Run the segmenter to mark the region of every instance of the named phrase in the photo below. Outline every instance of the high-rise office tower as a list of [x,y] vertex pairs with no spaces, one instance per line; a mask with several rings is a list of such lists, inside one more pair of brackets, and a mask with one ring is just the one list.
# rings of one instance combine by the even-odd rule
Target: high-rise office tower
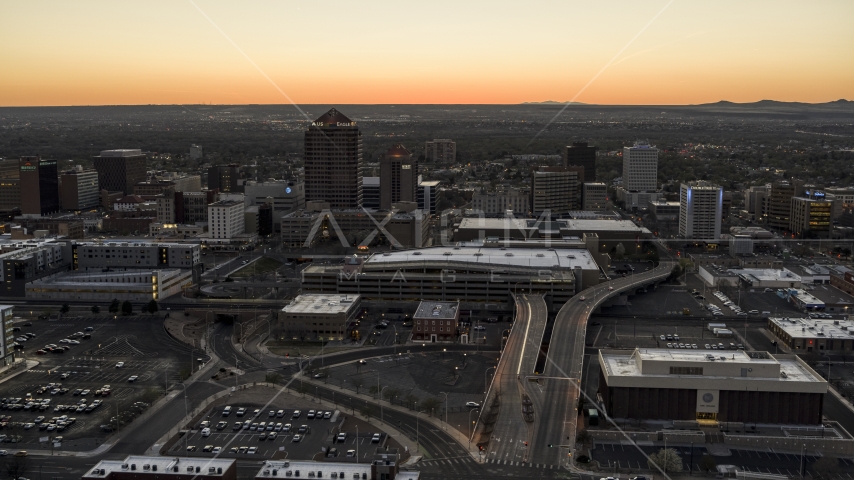
[[578,208],[579,188],[579,178],[583,176],[583,168],[572,169],[565,167],[559,167],[539,166],[532,171],[531,196],[530,204],[533,215],[540,215],[548,212],[553,217],[566,214],[567,212]]
[[306,201],[325,201],[334,209],[348,209],[361,207],[362,201],[362,142],[361,133],[357,124],[333,108],[313,122],[305,134],[305,183]]
[[588,146],[588,142],[573,142],[573,145],[565,147],[564,160],[564,166],[579,166],[584,167],[584,174],[583,183],[591,183],[595,182],[596,172],[596,155],[597,147],[593,146]]
[[133,194],[133,186],[146,180],[146,155],[139,149],[118,149],[101,151],[99,156],[94,157],[93,165],[98,174],[98,180],[100,188],[111,192],[120,191],[127,195]]
[[656,191],[658,186],[657,179],[658,149],[650,145],[646,142],[638,141],[631,147],[623,147],[623,188],[629,191]]
[[84,170],[78,166],[77,168],[64,172],[61,176],[61,186],[60,190],[61,204],[62,209],[67,210],[79,210],[98,207],[100,198],[100,190],[98,182],[98,173],[94,170]]
[[238,183],[240,172],[240,165],[236,164],[230,164],[226,165],[219,165],[213,166],[208,169],[208,190],[218,189],[220,193],[236,193],[241,191]]
[[792,205],[792,197],[798,196],[804,191],[804,185],[803,181],[797,180],[785,181],[772,184],[770,192],[765,195],[763,212],[770,227],[782,230],[788,230],[790,227],[790,221]]
[[367,209],[371,209],[380,210],[380,190],[381,186],[380,181],[380,177],[363,177],[363,207]]
[[720,235],[722,215],[723,193],[722,187],[701,181],[681,184],[680,195],[679,236],[688,239],[715,240],[720,239]]
[[410,152],[402,144],[398,144],[388,150],[380,162],[380,209],[385,210],[390,210],[393,203],[400,202],[417,202],[418,167]]
[[433,139],[435,140],[425,142],[425,161],[441,164],[449,164],[455,162],[456,154],[456,143],[450,139]]
[[45,215],[59,211],[60,207],[59,196],[59,188],[57,164],[55,160],[44,160],[39,157],[20,157],[21,213],[27,215]]

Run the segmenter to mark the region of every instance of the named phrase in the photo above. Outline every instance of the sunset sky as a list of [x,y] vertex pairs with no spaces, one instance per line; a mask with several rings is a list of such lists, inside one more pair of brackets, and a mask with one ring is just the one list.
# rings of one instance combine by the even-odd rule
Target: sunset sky
[[844,98],[854,100],[854,1],[649,0],[627,1],[323,1],[115,0],[95,1],[3,0],[0,9],[0,106],[57,105],[239,103],[273,104],[294,102],[302,104],[511,103],[552,100],[604,104],[694,104],[725,100],[744,102],[763,100],[823,102]]

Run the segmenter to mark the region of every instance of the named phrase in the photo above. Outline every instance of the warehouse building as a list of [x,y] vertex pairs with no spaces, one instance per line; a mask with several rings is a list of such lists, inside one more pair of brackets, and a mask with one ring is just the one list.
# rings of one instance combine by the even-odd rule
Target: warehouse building
[[805,318],[773,317],[768,319],[768,329],[784,344],[797,353],[802,353],[832,351],[851,352],[854,348],[854,321],[848,320],[832,320]]
[[772,355],[768,353],[736,351],[719,352],[637,348],[632,352],[599,350],[600,375],[598,391],[607,414],[615,418],[676,420],[695,420],[703,422],[738,422],[817,425],[822,423],[823,399],[827,389],[827,382],[796,355]]

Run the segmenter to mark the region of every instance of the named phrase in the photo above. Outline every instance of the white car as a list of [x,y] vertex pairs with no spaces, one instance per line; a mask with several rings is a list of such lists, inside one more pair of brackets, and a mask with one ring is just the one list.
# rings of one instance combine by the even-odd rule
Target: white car
[[138,378],[138,376],[137,375],[133,375],[128,378],[128,382],[135,382]]
[[381,438],[381,435],[378,433],[374,433],[371,439],[371,443],[379,443]]
[[480,406],[480,404],[476,402],[472,401],[468,401],[470,402],[466,402],[466,407],[473,408],[479,408]]
[[119,362],[117,362],[115,366],[117,368],[123,368],[125,364],[125,362],[121,361]]
[[293,438],[292,437],[292,442],[300,442],[302,438],[302,435],[298,434],[295,434]]

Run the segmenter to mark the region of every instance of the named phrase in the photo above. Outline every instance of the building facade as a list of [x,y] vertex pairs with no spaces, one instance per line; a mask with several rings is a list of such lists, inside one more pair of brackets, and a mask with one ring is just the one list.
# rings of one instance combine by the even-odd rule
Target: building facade
[[436,342],[452,342],[456,340],[459,326],[460,314],[459,302],[421,301],[413,317],[413,327],[412,340],[435,343]]
[[425,161],[441,164],[450,164],[456,162],[456,143],[450,139],[433,139],[435,140],[425,142]]
[[278,314],[279,327],[290,333],[285,335],[299,337],[308,334],[316,338],[334,339],[338,340],[343,339],[348,332],[352,324],[361,313],[361,297],[357,295],[332,295],[304,293],[297,296],[289,305],[284,307]]
[[[582,184],[582,204],[581,208],[588,211],[593,210],[602,210],[607,208],[607,186],[603,183],[586,182]],[[585,168],[585,177],[587,174],[587,168]]]
[[74,270],[131,269],[156,269],[167,268],[194,269],[201,264],[200,251],[200,246],[196,244],[123,242],[82,242],[70,244]]
[[569,211],[578,209],[579,187],[579,172],[565,167],[553,167],[541,166],[534,169],[531,174],[531,210],[533,215],[538,216],[547,212],[554,216],[564,215]]
[[0,295],[8,297],[24,297],[26,293],[26,285],[31,282],[45,277],[68,271],[72,268],[72,257],[70,248],[63,244],[44,244],[36,246],[24,248],[6,253],[0,254],[0,280],[2,284]]
[[589,146],[587,142],[573,142],[573,144],[565,147],[564,158],[564,166],[579,166],[584,168],[584,177],[582,180],[583,183],[594,183],[596,180],[596,163],[597,147],[593,146]]
[[388,150],[380,161],[380,210],[391,210],[391,204],[399,202],[415,202],[417,198],[416,194],[418,179],[418,164],[409,151],[402,144],[398,144]]
[[305,184],[299,181],[285,180],[275,180],[277,181],[257,182],[247,182],[244,187],[245,200],[249,206],[257,205],[270,204],[276,215],[280,216],[301,209],[305,208]]
[[151,300],[159,301],[180,293],[186,288],[193,285],[193,272],[189,270],[172,269],[156,270],[135,269],[131,271],[115,272],[69,272],[39,279],[26,284],[26,296],[33,299],[56,300],[87,300],[107,302],[116,299],[122,301],[147,302]]
[[790,227],[790,222],[792,203],[792,197],[799,195],[803,191],[804,185],[802,181],[797,180],[773,183],[769,192],[764,198],[763,215],[769,227],[781,230],[788,230]]
[[363,207],[369,209],[380,210],[380,197],[381,181],[380,177],[363,177]]
[[121,191],[126,195],[133,194],[133,186],[146,180],[146,155],[139,149],[102,150],[99,155],[93,158],[94,169],[98,172],[98,181],[100,189],[105,189],[111,192]]
[[208,169],[208,190],[217,190],[223,193],[236,193],[241,192],[239,181],[240,177],[240,165],[236,164],[230,164],[226,165],[219,165],[213,166]]
[[352,209],[361,207],[363,195],[362,186],[362,138],[358,125],[333,108],[313,122],[305,134],[305,153],[304,158],[306,201],[325,201],[334,209]]
[[657,169],[659,152],[657,148],[646,143],[648,142],[638,141],[631,147],[623,147],[623,169],[622,176],[623,182],[622,186],[627,190],[632,191],[656,191],[658,188]]
[[13,312],[14,306],[10,305],[0,305],[0,365],[5,366],[11,365],[14,361],[14,352],[15,335],[13,331],[14,326],[13,321],[14,316]]
[[244,202],[232,200],[222,200],[208,205],[208,212],[209,234],[212,239],[230,239],[245,232],[244,206]]
[[437,214],[436,203],[437,201],[439,181],[419,181],[418,185],[417,196],[418,208],[424,212],[433,215]]
[[472,198],[472,209],[491,216],[504,215],[507,211],[511,211],[515,216],[526,216],[530,214],[531,210],[531,195],[530,191],[513,189],[505,191],[475,194]]
[[683,183],[680,188],[679,236],[686,239],[695,239],[711,241],[716,241],[720,239],[722,215],[723,188],[706,182],[695,182],[687,184]]
[[752,356],[742,351],[716,352],[637,348],[632,352],[599,350],[600,375],[598,391],[607,414],[613,418],[635,419],[686,420],[756,423],[821,425],[824,395],[827,391],[827,382],[796,355],[772,355],[765,352],[755,352]]
[[33,215],[40,216],[58,212],[60,208],[59,195],[59,186],[57,164],[55,160],[45,160],[38,157],[20,157],[21,212],[25,215]]
[[816,192],[807,197],[792,197],[788,230],[798,237],[812,236],[823,237],[828,237],[832,229],[832,221],[833,201],[826,200],[824,192]]
[[99,205],[99,200],[100,189],[98,181],[98,172],[94,170],[83,170],[82,168],[64,172],[60,177],[61,205],[62,210],[81,210],[97,208]]

